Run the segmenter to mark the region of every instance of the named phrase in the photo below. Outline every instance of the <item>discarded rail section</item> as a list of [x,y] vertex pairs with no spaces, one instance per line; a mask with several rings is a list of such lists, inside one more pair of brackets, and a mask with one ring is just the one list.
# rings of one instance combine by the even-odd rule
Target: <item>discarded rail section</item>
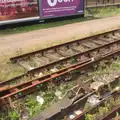
[[[116,114],[116,112],[120,113],[120,103],[116,101],[119,99],[120,101],[120,87],[112,86],[115,83],[119,83],[120,77],[120,72],[116,74],[110,83],[103,86],[99,89],[99,93],[100,93],[98,96],[97,92],[92,90],[88,92],[82,91],[82,87],[85,91],[84,86],[85,85],[80,86],[76,86],[79,88],[76,90],[77,94],[79,90],[80,93],[79,94],[71,99],[65,98],[46,109],[33,119],[34,120],[70,120],[85,120],[86,115],[89,114],[93,114],[97,112],[100,107],[104,106],[108,107],[106,105],[107,101],[109,104],[111,100],[111,106],[109,106],[109,110],[105,113],[103,112],[101,116],[96,116],[96,119],[99,120],[110,120],[111,118],[115,118]],[[109,90],[103,91],[104,88],[108,87],[108,85],[111,85],[112,89],[113,90]],[[94,82],[91,80],[89,80],[83,83],[88,85],[86,86],[89,87],[90,83]],[[113,111],[108,111],[111,109]],[[113,100],[115,101],[117,102],[113,102]]]
[[[19,64],[27,70],[28,71],[24,74],[15,78],[0,83],[0,101],[4,104],[8,103],[10,98],[13,100],[17,99],[29,93],[47,86],[48,81],[49,82],[53,82],[54,83],[62,79],[64,80],[69,76],[75,72],[79,70],[82,70],[91,66],[107,58],[113,57],[115,55],[119,55],[120,53],[120,35],[119,30],[114,30],[116,31],[113,31],[83,39],[59,45],[41,50],[30,53],[15,57],[10,59],[13,63],[15,63]],[[30,76],[27,79],[26,76]]]

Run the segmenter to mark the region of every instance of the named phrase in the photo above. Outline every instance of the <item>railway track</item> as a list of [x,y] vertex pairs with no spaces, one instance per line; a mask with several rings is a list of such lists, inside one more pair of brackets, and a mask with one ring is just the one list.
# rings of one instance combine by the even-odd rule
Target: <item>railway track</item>
[[[59,71],[59,70],[68,66],[73,65],[73,63],[76,63],[82,61],[86,58],[94,58],[94,56],[96,56],[98,51],[101,50],[101,52],[103,52],[108,45],[109,48],[113,44],[119,47],[119,36],[115,37],[114,35],[112,36],[116,38],[115,39],[107,38],[95,38],[98,36],[96,36],[93,38],[88,38],[83,40],[79,40],[72,42],[45,49],[31,53],[26,54],[21,56],[16,56],[18,57],[11,58],[11,61],[15,62],[21,65],[25,68],[28,69],[26,73],[10,80],[0,83],[0,86],[6,85],[10,85],[11,86],[16,80],[19,84],[20,83],[26,80],[21,81],[17,80],[20,79],[24,77],[29,75],[31,79],[32,78],[38,78],[54,72]],[[40,64],[38,66],[34,66],[34,68],[28,64],[31,60],[32,58],[33,62],[34,63],[30,62],[34,65],[38,63]],[[63,48],[69,51],[65,53],[67,55],[64,55],[64,50],[61,50],[60,52],[60,48]],[[56,58],[55,55],[60,57],[57,57],[57,60],[53,58]],[[94,40],[89,40],[91,39],[96,39]],[[89,43],[92,41],[93,41],[93,43]],[[69,53],[70,51],[72,54],[72,55]],[[49,63],[46,62],[47,61],[49,61]],[[47,60],[45,61],[44,60],[44,59]],[[43,64],[44,61],[45,62],[45,63]],[[98,39],[100,40],[95,40]],[[48,53],[50,54],[45,54]],[[100,52],[99,55],[100,57]],[[30,69],[33,68],[32,70]],[[108,34],[110,34],[109,32]],[[83,42],[83,46],[82,44]],[[116,45],[117,43],[118,45]],[[52,54],[51,52],[52,50]],[[92,46],[93,45],[95,46]],[[102,50],[103,48],[103,51]],[[42,60],[43,58],[43,61]],[[22,64],[23,63],[25,64]]]
[[[92,90],[90,90],[90,83],[94,82],[92,80],[88,80],[83,83],[85,84],[81,86],[77,86],[78,88],[76,91],[78,94],[78,89],[80,93],[71,99],[66,99],[66,98],[62,100],[61,101],[54,104],[48,108],[46,109],[42,112],[36,117],[31,120],[56,120],[54,119],[61,120],[85,120],[87,114],[92,114],[96,113],[101,106],[105,106],[107,101],[108,103],[113,99],[117,101],[118,97],[120,101],[120,88],[116,87],[117,86],[111,87],[114,89],[107,91],[102,90],[104,89],[110,85],[112,86],[115,83],[119,83],[120,77],[120,71],[118,74],[114,76],[113,80],[108,84],[105,84],[107,85],[101,87],[101,92],[99,91],[100,94],[96,93],[96,91]],[[102,113],[106,116],[96,116],[97,118],[97,120],[110,120],[110,119],[115,117],[116,113],[116,112],[120,113],[120,107],[119,102],[116,102],[116,106],[115,103],[111,103],[114,105],[111,107],[112,111],[111,112],[107,111],[107,115],[106,113]],[[85,89],[82,91],[80,88],[81,88]],[[86,86],[85,88],[83,87]],[[75,87],[74,89],[76,89]]]
[[[61,79],[66,80],[68,76],[78,70],[82,70],[91,66],[95,64],[104,59],[111,57],[116,54],[118,55],[120,52],[120,37],[119,30],[115,30],[115,31],[108,32],[103,34],[101,34],[84,39],[71,42],[65,44],[59,45],[45,49],[38,51],[26,54],[20,56],[14,57],[10,59],[13,63],[16,63],[20,65],[26,69],[27,71],[26,73],[22,75],[7,81],[3,82],[0,83],[0,102],[1,100],[4,105],[9,99],[7,98],[12,98],[12,100],[18,99],[19,98],[29,93],[44,87],[46,86],[48,82],[53,82],[53,83],[60,80]],[[30,77],[27,79],[23,77],[28,76]]]

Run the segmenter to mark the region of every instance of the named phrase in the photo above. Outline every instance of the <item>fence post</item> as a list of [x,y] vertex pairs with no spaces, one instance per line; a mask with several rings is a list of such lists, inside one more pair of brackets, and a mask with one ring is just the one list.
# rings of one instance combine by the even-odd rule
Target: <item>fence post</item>
[[96,1],[96,7],[97,5],[97,0]]
[[86,4],[86,8],[88,4],[87,5],[88,1],[86,0],[85,0]]
[[113,0],[113,4],[115,4],[115,0]]

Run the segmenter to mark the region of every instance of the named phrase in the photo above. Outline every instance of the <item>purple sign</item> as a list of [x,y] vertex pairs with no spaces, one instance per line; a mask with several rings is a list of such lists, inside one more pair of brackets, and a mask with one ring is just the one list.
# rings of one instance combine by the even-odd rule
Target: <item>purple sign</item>
[[72,15],[83,14],[84,10],[84,0],[41,0],[41,7],[42,5],[41,13],[41,17],[44,18],[50,18],[54,17],[67,16]]

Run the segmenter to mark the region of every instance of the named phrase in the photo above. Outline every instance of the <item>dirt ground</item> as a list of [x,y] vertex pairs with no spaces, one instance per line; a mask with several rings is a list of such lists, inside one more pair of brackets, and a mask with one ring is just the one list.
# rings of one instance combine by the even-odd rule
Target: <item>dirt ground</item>
[[119,16],[111,17],[97,20],[93,20],[85,22],[76,23],[53,28],[37,30],[35,31],[24,33],[14,34],[10,35],[0,36],[0,59],[6,57],[14,56],[18,54],[21,54],[35,50],[40,49],[62,43],[70,41],[77,39],[83,38],[91,35],[101,33],[106,31],[110,31],[111,29],[115,29],[120,28],[120,14]]

